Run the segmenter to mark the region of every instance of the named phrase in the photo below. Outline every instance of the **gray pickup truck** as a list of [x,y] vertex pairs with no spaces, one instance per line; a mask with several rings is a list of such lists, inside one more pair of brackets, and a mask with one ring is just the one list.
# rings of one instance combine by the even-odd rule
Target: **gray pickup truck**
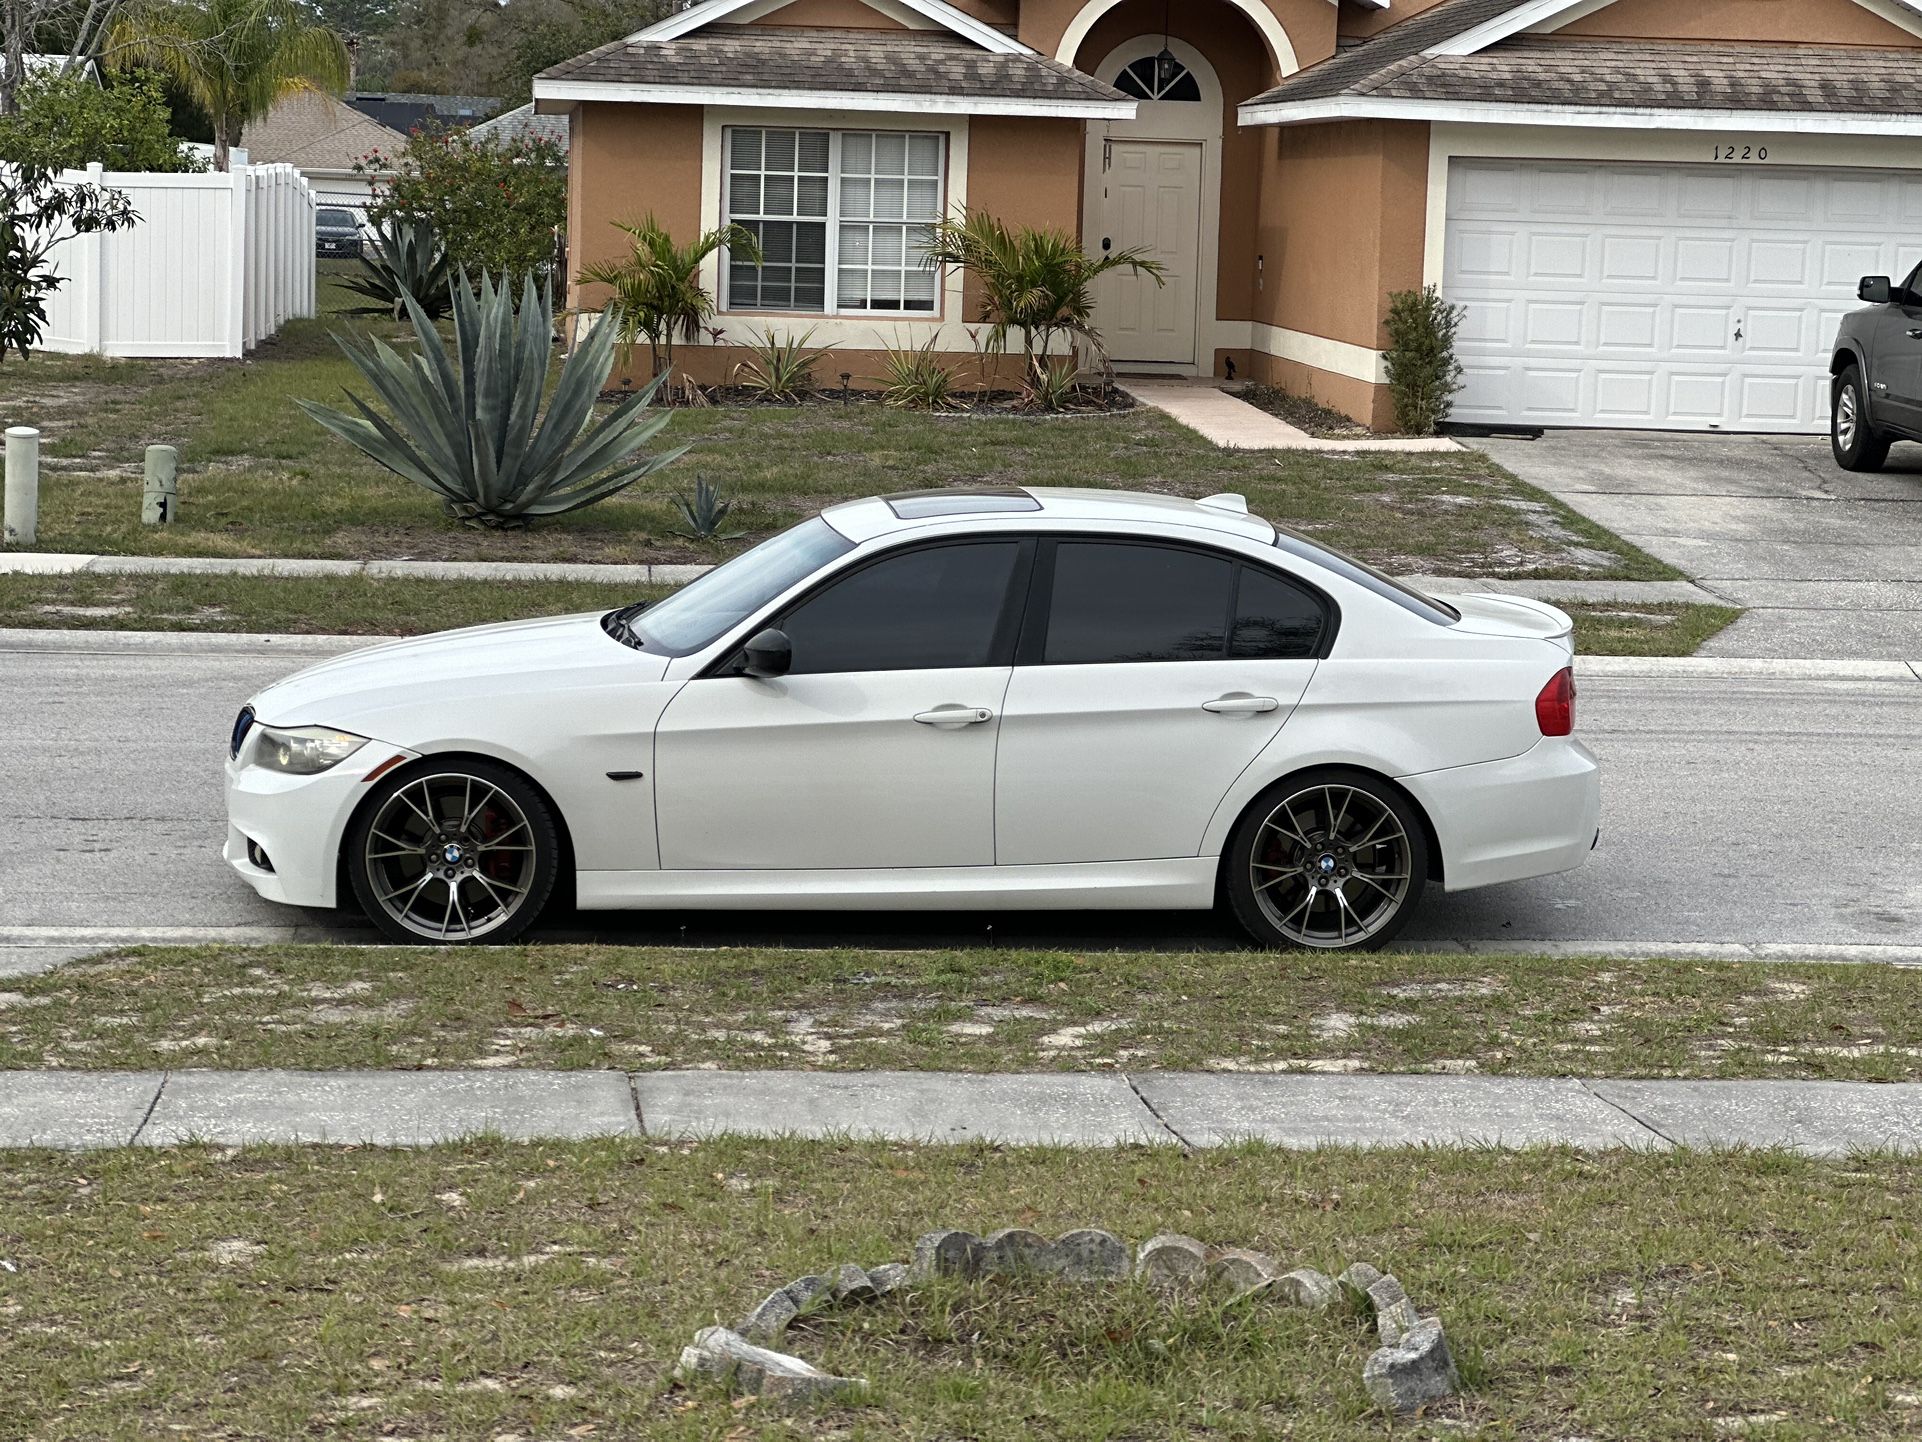
[[1867,305],[1844,316],[1831,354],[1831,442],[1836,464],[1849,471],[1872,471],[1880,469],[1896,439],[1922,440],[1922,264],[1896,285],[1888,276],[1864,276],[1858,284],[1858,297]]

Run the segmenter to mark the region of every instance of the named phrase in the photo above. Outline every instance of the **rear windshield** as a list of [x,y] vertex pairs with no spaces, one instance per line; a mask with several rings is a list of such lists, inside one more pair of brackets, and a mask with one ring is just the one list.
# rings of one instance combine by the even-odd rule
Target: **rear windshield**
[[1275,546],[1287,553],[1318,565],[1436,624],[1451,625],[1460,620],[1460,612],[1443,601],[1432,598],[1371,566],[1277,524]]

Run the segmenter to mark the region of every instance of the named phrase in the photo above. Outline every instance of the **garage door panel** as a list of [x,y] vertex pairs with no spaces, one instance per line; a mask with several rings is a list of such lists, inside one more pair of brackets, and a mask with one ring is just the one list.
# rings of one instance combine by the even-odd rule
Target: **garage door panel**
[[1905,273],[1922,238],[1922,171],[1825,170],[1774,166],[1458,160],[1450,168],[1444,291],[1469,311],[1458,339],[1466,383],[1455,413],[1466,420],[1817,432],[1826,424],[1826,351],[1863,275]]

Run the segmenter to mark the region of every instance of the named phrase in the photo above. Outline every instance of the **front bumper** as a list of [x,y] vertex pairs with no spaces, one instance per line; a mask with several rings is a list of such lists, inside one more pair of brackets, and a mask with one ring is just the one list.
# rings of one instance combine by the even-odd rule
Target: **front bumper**
[[[366,790],[365,781],[376,768],[385,770],[393,759],[414,760],[418,754],[371,740],[341,764],[314,776],[295,776],[248,764],[259,729],[226,766],[225,787],[229,828],[223,854],[229,865],[270,902],[327,909],[340,905],[337,864],[350,820]],[[272,869],[258,865],[249,855],[250,841],[264,853]]]
[[1399,778],[1431,820],[1443,853],[1444,889],[1451,892],[1567,871],[1580,866],[1598,841],[1601,807],[1599,765],[1587,747],[1572,738],[1544,738],[1533,749],[1514,758]]

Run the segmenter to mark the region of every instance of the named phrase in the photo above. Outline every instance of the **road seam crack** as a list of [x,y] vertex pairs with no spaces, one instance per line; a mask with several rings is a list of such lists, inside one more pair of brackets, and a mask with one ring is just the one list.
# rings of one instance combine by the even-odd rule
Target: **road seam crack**
[[1122,1073],[1122,1077],[1144,1109],[1151,1115],[1158,1126],[1163,1130],[1187,1153],[1192,1154],[1195,1149],[1193,1145],[1174,1128],[1145,1095],[1131,1074]]
[[131,1146],[136,1145],[149,1124],[163,1096],[171,1076],[170,1070],[161,1074],[160,1081],[141,1118],[128,1139],[126,1145]]
[[625,1076],[632,1110],[640,1135],[646,1137],[648,1132],[639,1097],[637,1075],[629,1071]]
[[1612,1098],[1600,1093],[1589,1079],[1577,1078],[1578,1085],[1592,1097],[1619,1113],[1644,1130],[1672,1147],[1679,1147],[1684,1144],[1667,1134],[1644,1118]]

